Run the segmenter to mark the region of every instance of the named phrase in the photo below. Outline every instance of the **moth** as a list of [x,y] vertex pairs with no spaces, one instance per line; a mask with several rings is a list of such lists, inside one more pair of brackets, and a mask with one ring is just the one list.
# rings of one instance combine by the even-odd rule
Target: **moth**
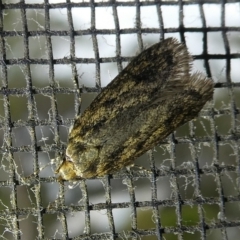
[[152,148],[171,133],[178,127],[196,117],[207,101],[213,98],[214,84],[212,79],[208,78],[197,72],[191,73],[192,62],[193,60],[185,45],[172,38],[168,38],[152,46],[145,50],[132,60],[124,70],[111,82],[102,91],[85,111],[82,115],[77,117],[69,134],[69,139],[64,158],[62,163],[56,171],[60,179],[65,180],[93,178],[113,173],[133,164],[134,160],[141,155]]

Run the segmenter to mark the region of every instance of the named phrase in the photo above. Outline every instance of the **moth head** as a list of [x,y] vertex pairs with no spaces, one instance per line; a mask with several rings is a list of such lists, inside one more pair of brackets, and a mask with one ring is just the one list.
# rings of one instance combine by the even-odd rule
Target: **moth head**
[[68,161],[65,159],[55,172],[57,174],[59,174],[58,180],[60,181],[65,180],[72,180],[77,178],[77,176],[75,168],[73,162],[69,161]]

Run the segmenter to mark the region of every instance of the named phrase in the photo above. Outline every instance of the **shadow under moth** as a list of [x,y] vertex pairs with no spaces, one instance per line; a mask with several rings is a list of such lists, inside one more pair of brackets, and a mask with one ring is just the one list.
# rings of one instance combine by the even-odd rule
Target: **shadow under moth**
[[152,148],[171,133],[178,127],[196,117],[207,101],[213,98],[214,85],[213,81],[199,73],[191,73],[192,59],[185,45],[172,38],[168,38],[152,46],[144,51],[132,60],[129,64],[95,99],[82,115],[77,117],[69,134],[69,139],[65,155],[62,163],[56,171],[59,175],[60,180],[82,179],[91,178],[113,173],[125,167],[132,165],[135,159]]

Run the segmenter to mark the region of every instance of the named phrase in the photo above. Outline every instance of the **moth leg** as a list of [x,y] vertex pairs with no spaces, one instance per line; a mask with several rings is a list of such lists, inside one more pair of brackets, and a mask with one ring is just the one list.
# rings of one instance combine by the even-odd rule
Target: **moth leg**
[[126,167],[127,171],[131,172],[131,171],[133,168],[137,168],[135,169],[140,173],[144,173],[142,174],[147,173],[148,174],[152,173],[152,171],[143,167],[143,166],[138,165],[134,164],[132,164]]

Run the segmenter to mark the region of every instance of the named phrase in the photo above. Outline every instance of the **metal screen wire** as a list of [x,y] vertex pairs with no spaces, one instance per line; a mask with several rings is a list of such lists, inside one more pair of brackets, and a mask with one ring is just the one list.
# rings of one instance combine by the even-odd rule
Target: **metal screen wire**
[[[234,240],[240,238],[240,196],[239,192],[240,140],[240,1],[146,1],[142,0],[128,1],[68,1],[37,1],[0,1],[0,54],[1,58],[0,95],[0,160],[0,239],[163,239],[167,240],[184,239],[225,239]],[[124,170],[113,175],[95,179],[59,183],[54,172],[61,161],[55,158],[66,148],[69,129],[78,113],[83,111],[97,95],[127,64],[130,60],[144,49],[168,37],[174,37],[186,44],[194,59],[194,69],[203,72],[214,79],[215,85],[214,99],[207,104],[196,119],[179,128],[159,145],[135,161],[136,165],[143,166],[146,170],[134,169],[129,172]]]

